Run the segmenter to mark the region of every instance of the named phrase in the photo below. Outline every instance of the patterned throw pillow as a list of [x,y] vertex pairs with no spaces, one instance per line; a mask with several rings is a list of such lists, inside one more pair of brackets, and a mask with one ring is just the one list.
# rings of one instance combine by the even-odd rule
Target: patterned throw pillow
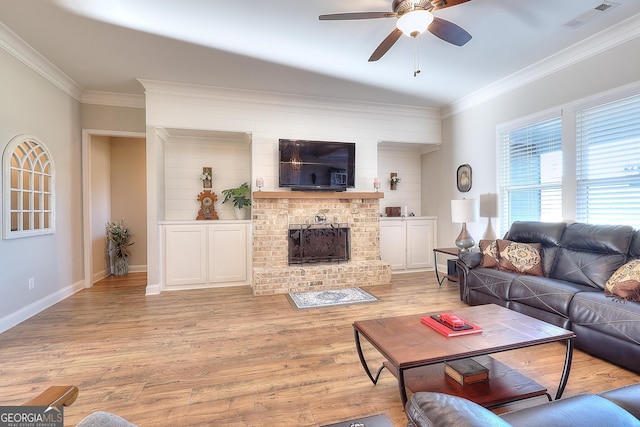
[[618,268],[605,284],[605,295],[612,297],[618,301],[640,301],[640,258],[629,262]]
[[497,239],[499,258],[499,262],[498,266],[500,270],[512,271],[524,274],[538,276],[543,276],[541,248],[541,244],[537,243],[523,243]]
[[499,258],[498,249],[496,240],[479,240],[479,247],[482,257],[480,266],[487,268],[498,268]]

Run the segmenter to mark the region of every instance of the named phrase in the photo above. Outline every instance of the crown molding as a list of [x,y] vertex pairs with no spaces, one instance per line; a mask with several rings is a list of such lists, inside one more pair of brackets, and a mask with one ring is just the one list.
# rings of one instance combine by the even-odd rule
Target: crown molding
[[135,108],[145,108],[145,99],[144,95],[137,95],[120,93],[84,90],[79,101],[84,104],[88,104]]
[[260,104],[268,107],[277,106],[286,106],[299,109],[306,108],[315,110],[324,109],[333,111],[338,110],[353,112],[375,112],[381,114],[394,114],[400,117],[405,117],[409,120],[425,117],[440,120],[440,108],[422,107],[345,99],[320,97],[279,92],[260,91],[254,90],[163,81],[139,78],[138,80],[144,88],[147,97],[154,96],[174,98],[179,97],[185,98],[195,101],[199,100],[207,103],[231,101],[242,103]]
[[83,90],[78,84],[48,60],[0,21],[0,47],[57,87],[70,96],[79,101]]
[[119,93],[92,91],[86,91],[72,79],[22,39],[4,24],[0,21],[0,47],[14,57],[67,94],[81,103],[136,108],[145,108],[145,101],[143,95],[134,95]]
[[631,17],[622,22],[550,56],[534,64],[493,83],[458,100],[442,109],[442,118],[447,118],[474,107],[539,79],[559,71],[640,36],[640,14]]

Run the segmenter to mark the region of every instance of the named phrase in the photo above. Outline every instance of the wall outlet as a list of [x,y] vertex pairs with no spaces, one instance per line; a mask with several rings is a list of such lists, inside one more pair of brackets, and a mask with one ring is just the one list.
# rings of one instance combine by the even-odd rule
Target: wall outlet
[[35,279],[34,277],[30,277],[28,282],[29,290],[34,290],[35,288]]

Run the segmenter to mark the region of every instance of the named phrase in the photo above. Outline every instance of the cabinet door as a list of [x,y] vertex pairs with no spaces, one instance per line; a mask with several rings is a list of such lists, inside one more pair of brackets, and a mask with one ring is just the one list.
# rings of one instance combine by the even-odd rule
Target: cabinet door
[[207,239],[206,228],[202,226],[192,225],[186,225],[182,226],[167,226],[165,232],[165,262],[166,284],[176,286],[184,285],[203,284],[207,282],[207,265],[206,261],[207,245]]
[[392,270],[401,270],[406,268],[406,229],[404,221],[400,220],[395,221],[380,221],[380,252],[381,260],[390,264]]
[[208,279],[210,283],[230,282],[247,281],[247,224],[221,224],[209,228]]
[[433,254],[434,220],[413,220],[407,222],[407,269],[433,267]]

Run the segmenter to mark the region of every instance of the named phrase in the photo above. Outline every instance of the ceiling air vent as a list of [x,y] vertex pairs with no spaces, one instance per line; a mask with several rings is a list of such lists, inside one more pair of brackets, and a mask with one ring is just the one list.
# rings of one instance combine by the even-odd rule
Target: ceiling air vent
[[619,3],[609,2],[604,2],[599,5],[583,13],[572,20],[563,25],[570,28],[576,28],[587,22],[588,22],[600,16],[604,13],[619,5]]

